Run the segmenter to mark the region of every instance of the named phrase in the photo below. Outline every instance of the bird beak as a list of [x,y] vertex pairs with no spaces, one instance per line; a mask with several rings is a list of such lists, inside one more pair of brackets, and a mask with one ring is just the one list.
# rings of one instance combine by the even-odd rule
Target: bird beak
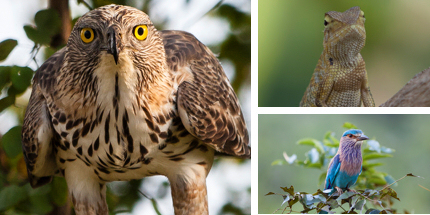
[[363,134],[359,137],[358,138],[359,141],[365,140],[368,140],[369,139],[366,135]]
[[110,27],[108,30],[108,49],[107,51],[108,53],[113,55],[115,62],[115,64],[118,64],[118,57],[120,49],[119,48],[119,44],[121,40],[121,39],[118,32],[116,31],[114,27]]

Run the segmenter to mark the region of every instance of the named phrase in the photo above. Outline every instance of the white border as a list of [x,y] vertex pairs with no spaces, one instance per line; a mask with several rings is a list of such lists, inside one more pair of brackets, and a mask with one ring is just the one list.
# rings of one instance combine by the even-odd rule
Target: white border
[[[251,0],[251,124],[251,128],[250,137],[252,141],[251,162],[251,214],[258,214],[258,114],[260,109],[258,107],[258,0]],[[269,110],[266,111],[269,112]]]

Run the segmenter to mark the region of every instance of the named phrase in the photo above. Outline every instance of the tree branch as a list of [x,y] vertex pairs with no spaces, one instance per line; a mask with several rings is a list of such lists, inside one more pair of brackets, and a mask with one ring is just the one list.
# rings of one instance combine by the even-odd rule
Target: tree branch
[[400,90],[392,97],[387,101],[379,107],[426,107],[430,106],[430,68],[429,68],[417,74]]
[[50,8],[55,9],[58,13],[60,17],[61,23],[61,29],[60,33],[54,36],[52,41],[50,45],[55,48],[59,47],[64,44],[66,44],[69,36],[71,32],[71,17],[68,2],[68,0],[49,0],[49,4],[48,8]]

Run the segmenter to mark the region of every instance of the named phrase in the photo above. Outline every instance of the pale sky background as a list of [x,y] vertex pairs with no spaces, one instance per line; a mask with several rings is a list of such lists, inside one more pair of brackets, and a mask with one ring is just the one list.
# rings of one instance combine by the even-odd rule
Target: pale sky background
[[[203,43],[209,46],[225,39],[229,30],[229,22],[203,15],[209,11],[219,0],[191,0],[188,4],[183,0],[159,0],[153,3],[150,15],[152,21],[168,19],[167,29],[188,31],[193,34]],[[33,18],[37,11],[47,7],[47,0],[36,0],[32,1],[24,0],[0,0],[1,9],[0,20],[9,20],[0,24],[0,41],[11,38],[18,40],[18,45],[5,61],[1,62],[0,66],[7,65],[28,66],[34,70],[38,69],[36,65],[30,58],[30,52],[35,44],[28,39],[23,29],[23,25],[34,24]],[[241,205],[250,205],[250,195],[242,192],[251,186],[251,162],[247,161],[245,165],[234,165],[235,161],[224,159],[218,165],[213,167],[207,179],[209,210],[211,214],[216,214],[224,204],[234,198],[243,200],[234,202]],[[240,91],[239,97],[249,132],[251,129],[251,99],[250,86],[245,86]],[[0,133],[3,134],[18,124],[18,119],[10,112],[6,111],[0,114]],[[153,188],[168,180],[162,176],[149,177],[140,189],[148,195],[154,197],[156,192]],[[167,197],[163,199],[157,199],[161,214],[173,214],[173,208],[169,188]],[[132,214],[141,214],[143,210],[148,215],[156,214],[150,202],[145,199],[136,205]],[[71,9],[72,19],[85,13],[89,10],[82,5],[77,5],[76,0],[70,0],[69,4]],[[228,3],[236,6],[243,11],[251,11],[251,0],[227,0],[223,3]],[[225,71],[231,81],[234,77],[234,67],[229,61],[221,61]],[[30,95],[30,89],[16,103],[25,105]],[[42,50],[37,57],[39,66],[44,62]],[[227,196],[230,190],[236,192],[238,196]],[[141,1],[133,0],[133,4]]]

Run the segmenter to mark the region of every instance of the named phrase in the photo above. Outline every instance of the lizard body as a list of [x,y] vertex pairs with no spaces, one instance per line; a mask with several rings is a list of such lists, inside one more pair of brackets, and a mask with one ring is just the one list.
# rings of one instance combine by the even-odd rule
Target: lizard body
[[325,17],[324,43],[323,43],[324,49],[319,60],[310,82],[300,103],[300,106],[315,106],[356,107],[361,106],[361,101],[366,106],[375,106],[367,80],[367,73],[365,67],[365,63],[359,51],[364,47],[366,35],[364,24],[364,12],[358,7],[354,7],[342,13],[334,11],[326,12]]

